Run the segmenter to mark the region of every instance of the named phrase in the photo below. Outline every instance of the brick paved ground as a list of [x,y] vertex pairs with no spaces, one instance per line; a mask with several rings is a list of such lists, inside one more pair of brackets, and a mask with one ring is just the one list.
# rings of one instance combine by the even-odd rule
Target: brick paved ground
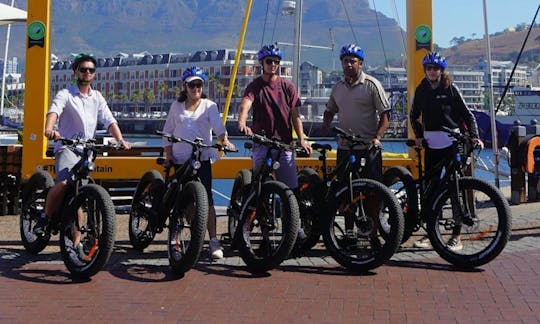
[[[20,244],[17,216],[0,216],[0,323],[74,322],[82,320],[92,322],[171,322],[218,323],[237,322],[252,323],[315,322],[320,323],[363,322],[422,323],[445,322],[450,323],[487,322],[540,323],[540,202],[512,207],[514,222],[513,236],[505,251],[494,261],[476,270],[467,272],[457,270],[442,260],[431,250],[404,248],[387,264],[366,275],[353,274],[341,268],[319,247],[308,256],[287,261],[279,268],[263,276],[254,276],[246,271],[241,260],[228,250],[226,259],[211,263],[205,251],[197,266],[182,278],[175,278],[169,270],[163,233],[142,255],[130,249],[126,231],[127,215],[118,215],[118,230],[115,250],[108,266],[87,282],[73,282],[60,259],[58,243],[55,239],[45,251],[36,256],[28,255]],[[220,225],[224,226],[225,218],[220,216]]]

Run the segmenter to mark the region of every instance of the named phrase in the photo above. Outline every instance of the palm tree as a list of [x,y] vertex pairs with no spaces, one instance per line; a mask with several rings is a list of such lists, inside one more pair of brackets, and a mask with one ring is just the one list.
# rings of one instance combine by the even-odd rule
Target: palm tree
[[139,104],[139,103],[143,97],[143,94],[138,90],[134,90],[131,96],[131,100],[135,105],[135,112],[138,112]]
[[233,96],[235,99],[235,103],[236,109],[235,107],[236,113],[237,116],[239,112],[239,105],[236,99],[237,98],[241,96],[243,90],[236,82],[233,87]]
[[155,101],[155,96],[151,88],[145,88],[143,93],[143,97],[145,108],[144,110],[147,114],[149,111],[150,105],[154,103]]
[[216,95],[216,84],[219,80],[220,79],[219,74],[211,74],[213,75],[209,75],[208,79],[209,83],[209,89],[211,86],[212,92],[211,94],[214,98]]
[[218,97],[218,107],[222,106],[221,105],[221,99],[222,99],[225,88],[225,86],[220,82],[218,82],[216,86]]
[[166,94],[167,90],[167,86],[164,82],[160,82],[158,85],[158,90],[160,98],[160,111],[163,111],[163,102],[164,97]]

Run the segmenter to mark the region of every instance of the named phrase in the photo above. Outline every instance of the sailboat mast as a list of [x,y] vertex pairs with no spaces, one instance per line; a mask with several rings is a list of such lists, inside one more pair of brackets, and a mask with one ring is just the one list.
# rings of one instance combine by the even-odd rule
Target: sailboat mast
[[486,52],[488,64],[489,100],[489,106],[491,126],[492,144],[492,148],[494,156],[494,165],[495,185],[498,189],[500,187],[499,176],[499,154],[496,125],[494,103],[492,74],[491,53],[490,39],[488,30],[487,13],[487,7],[486,0],[483,0],[483,8],[484,20],[486,43]]
[[[4,116],[4,108],[5,86],[5,81],[7,65],[7,59],[9,47],[11,24],[8,24],[7,28],[6,39],[4,58],[3,64],[2,77],[1,89],[0,110],[0,116]],[[11,5],[11,7],[14,7],[14,1],[16,0],[12,0]]]
[[293,82],[296,86],[300,93],[300,58],[301,42],[302,10],[302,6],[303,0],[296,0],[295,19],[295,26],[294,33],[295,39],[293,63]]

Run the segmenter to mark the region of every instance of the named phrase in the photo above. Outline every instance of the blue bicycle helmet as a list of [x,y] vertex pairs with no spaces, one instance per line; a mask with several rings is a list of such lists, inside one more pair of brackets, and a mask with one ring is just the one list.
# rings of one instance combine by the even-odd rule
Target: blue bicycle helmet
[[204,82],[207,81],[207,77],[205,73],[199,68],[195,66],[192,66],[183,72],[182,77],[183,82],[188,83],[194,80],[198,79]]
[[439,67],[444,70],[447,66],[446,58],[439,53],[437,52],[431,52],[427,54],[423,57],[422,64],[425,68],[426,65],[435,65]]
[[272,44],[273,45],[265,45],[261,48],[257,54],[257,60],[261,60],[268,56],[272,56],[279,57],[280,61],[282,58],[282,53],[278,47]]
[[93,62],[94,66],[97,66],[97,62],[93,55],[94,54],[86,53],[81,53],[77,55],[76,55],[72,64],[72,70],[75,72],[78,68],[81,63],[85,61],[89,61]]
[[360,47],[355,44],[349,44],[347,45],[342,47],[341,51],[340,52],[340,61],[345,56],[354,56],[362,60],[366,59],[365,58],[365,55],[363,51]]

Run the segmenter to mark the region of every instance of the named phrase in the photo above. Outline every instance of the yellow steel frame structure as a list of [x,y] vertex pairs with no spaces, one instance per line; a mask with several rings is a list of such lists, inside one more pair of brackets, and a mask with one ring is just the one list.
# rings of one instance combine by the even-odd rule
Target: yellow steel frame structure
[[[54,173],[54,160],[46,157],[47,141],[43,134],[46,113],[50,102],[49,91],[50,75],[50,32],[52,27],[51,23],[50,10],[52,0],[28,0],[27,34],[26,69],[25,110],[22,167],[22,179],[28,179],[38,168]],[[420,60],[427,53],[427,49],[417,49],[414,31],[420,26],[431,28],[431,0],[407,0],[407,32],[408,82],[409,103],[416,86],[423,76]],[[96,160],[98,170],[92,174],[97,179],[139,179],[148,169],[156,168],[155,157],[114,156],[116,157],[101,157]],[[234,178],[238,170],[245,168],[251,168],[251,158],[234,158],[224,157],[213,167],[213,174],[215,178]],[[400,165],[410,167],[414,170],[415,161],[411,159],[385,158],[383,162],[384,166]],[[297,158],[298,168],[308,166],[315,169],[319,169],[319,161],[315,158]],[[238,44],[242,44],[249,14],[245,14],[242,37]],[[329,159],[329,165],[335,165],[335,159]],[[248,0],[247,11],[251,9],[251,0]],[[430,49],[433,42],[429,39]],[[233,83],[228,87],[232,89]],[[235,61],[240,61],[238,56]]]

